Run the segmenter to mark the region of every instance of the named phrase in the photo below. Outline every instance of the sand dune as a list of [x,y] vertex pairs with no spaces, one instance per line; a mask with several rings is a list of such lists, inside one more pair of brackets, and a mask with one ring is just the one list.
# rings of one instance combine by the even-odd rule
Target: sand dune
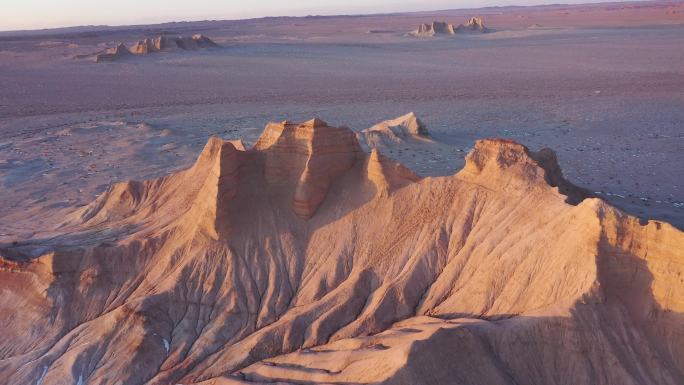
[[[304,123],[270,123],[251,150],[213,137],[190,169],[155,179],[114,184],[92,204],[74,212],[53,235],[0,248],[0,328],[4,337],[0,359],[0,375],[11,383],[165,384],[300,383],[383,383],[566,384],[600,384],[682,384],[684,365],[684,280],[684,234],[663,222],[642,223],[596,198],[584,198],[563,177],[552,150],[533,152],[515,142],[497,139],[478,140],[461,171],[451,176],[423,179],[375,149],[366,154],[353,131],[315,119]],[[366,131],[422,136],[424,127],[413,114]]]

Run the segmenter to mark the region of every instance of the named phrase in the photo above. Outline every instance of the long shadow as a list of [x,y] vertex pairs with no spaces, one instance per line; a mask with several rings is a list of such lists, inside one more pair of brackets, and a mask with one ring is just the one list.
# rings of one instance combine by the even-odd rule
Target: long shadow
[[[653,292],[654,278],[646,260],[613,245],[604,238],[601,242],[597,264],[600,288],[575,303],[569,317],[540,317],[518,316],[502,319],[496,317],[490,322],[467,324],[457,328],[441,330],[428,340],[415,342],[410,351],[406,365],[383,384],[421,384],[452,383],[463,384],[570,384],[583,385],[626,383],[645,384],[684,384],[684,314],[662,308]],[[474,315],[458,314],[465,318],[481,318]]]

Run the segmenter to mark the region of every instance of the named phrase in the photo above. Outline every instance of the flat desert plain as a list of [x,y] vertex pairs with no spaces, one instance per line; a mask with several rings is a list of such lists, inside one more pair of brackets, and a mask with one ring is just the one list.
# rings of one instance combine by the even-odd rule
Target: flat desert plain
[[[566,178],[638,217],[659,219],[684,227],[684,5],[678,1],[571,6],[515,7],[367,16],[275,18],[235,21],[216,21],[99,29],[95,27],[0,34],[0,185],[2,189],[0,240],[28,237],[37,228],[59,222],[61,208],[88,203],[111,182],[157,176],[189,165],[211,134],[252,143],[268,121],[321,119],[358,130],[414,111],[435,138],[449,146],[436,149],[397,148],[388,153],[423,176],[452,174],[463,166],[463,158],[477,138],[494,137],[511,138],[535,150],[548,146],[556,151]],[[202,33],[221,45],[220,49],[165,53],[107,63],[77,58],[123,42],[128,46],[141,39],[162,34],[188,34]],[[472,16],[481,16],[491,33],[425,38],[406,36],[419,25],[437,20],[460,24]]]

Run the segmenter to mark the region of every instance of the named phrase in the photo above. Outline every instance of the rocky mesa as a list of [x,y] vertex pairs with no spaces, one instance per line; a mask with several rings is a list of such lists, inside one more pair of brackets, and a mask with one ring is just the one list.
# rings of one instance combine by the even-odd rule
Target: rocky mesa
[[[252,384],[256,383],[455,384],[682,384],[684,376],[684,234],[665,222],[641,222],[596,198],[582,196],[564,177],[551,149],[533,152],[518,143],[500,139],[479,140],[467,157],[465,167],[453,176],[422,178],[377,150],[364,151],[355,132],[316,119],[303,123],[269,123],[253,149],[212,137],[191,168],[159,178],[115,184],[88,206],[78,209],[58,228],[25,242],[0,245],[0,332],[0,377],[13,384]],[[421,135],[420,122],[410,117],[371,129]]]

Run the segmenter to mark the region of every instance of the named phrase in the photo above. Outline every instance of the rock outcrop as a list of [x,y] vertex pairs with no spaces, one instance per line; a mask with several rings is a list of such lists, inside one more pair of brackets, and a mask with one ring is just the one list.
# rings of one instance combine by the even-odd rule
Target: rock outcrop
[[410,140],[417,140],[425,142],[431,142],[429,133],[426,127],[413,112],[395,119],[384,121],[374,126],[360,132],[356,135],[362,143],[369,148],[378,148],[382,149],[385,146],[404,143]]
[[0,247],[0,378],[11,384],[245,384],[249,383],[522,384],[682,384],[684,367],[684,233],[663,222],[642,223],[594,197],[568,203],[567,186],[551,150],[532,152],[518,143],[497,139],[478,140],[460,173],[444,177],[419,179],[413,172],[375,150],[365,154],[351,129],[332,127],[317,119],[300,124],[286,122],[269,124],[253,149],[241,150],[233,143],[212,137],[191,168],[152,180],[115,184],[91,204],[79,210],[53,233],[36,235],[33,240]]
[[424,37],[433,37],[437,35],[450,35],[455,33],[455,29],[454,25],[443,22],[434,21],[431,23],[426,23],[422,24],[414,31],[411,34],[415,36]]
[[145,38],[145,39],[137,42],[131,49],[132,52],[136,54],[147,54],[159,51],[162,48],[158,48],[156,44],[154,39],[150,38]]
[[459,25],[456,29],[456,33],[472,32],[477,33],[485,33],[489,31],[487,27],[484,24],[482,18],[478,17],[472,17],[464,24]]
[[201,34],[196,34],[192,36],[192,40],[197,47],[200,48],[214,48],[219,47],[219,45],[209,38]]
[[118,44],[116,47],[94,55],[96,62],[109,61],[114,61],[133,55],[145,55],[160,52],[179,50],[191,50],[217,48],[220,46],[209,38],[201,34],[196,34],[190,37],[186,36],[171,37],[165,36],[159,36],[155,38],[146,38],[135,43],[130,50],[122,43]]
[[153,39],[153,40],[156,51],[172,50],[178,48],[177,40],[173,37],[163,36],[159,36]]
[[332,183],[359,160],[359,145],[352,131],[347,128],[330,127],[324,122],[317,118],[302,124],[295,124],[288,122],[277,124],[269,124],[255,146],[255,150],[264,151],[265,155],[264,173],[267,181],[274,184],[294,184],[293,210],[300,218],[310,218],[324,199]]
[[126,58],[131,56],[131,53],[123,43],[119,43],[116,47],[108,49],[101,53],[95,55],[95,61],[99,63],[100,62],[105,62],[114,61]]
[[161,51],[178,49],[187,50],[194,50],[220,47],[219,45],[209,38],[201,34],[196,34],[192,36],[180,36],[176,37],[160,36],[152,40],[148,38],[144,41],[150,40],[153,44],[155,51]]
[[418,28],[410,33],[410,35],[418,37],[433,37],[443,35],[453,35],[465,33],[484,33],[489,32],[489,29],[485,27],[483,20],[479,17],[471,17],[465,24],[461,24],[457,26],[444,22],[434,21],[430,23],[421,24]]

